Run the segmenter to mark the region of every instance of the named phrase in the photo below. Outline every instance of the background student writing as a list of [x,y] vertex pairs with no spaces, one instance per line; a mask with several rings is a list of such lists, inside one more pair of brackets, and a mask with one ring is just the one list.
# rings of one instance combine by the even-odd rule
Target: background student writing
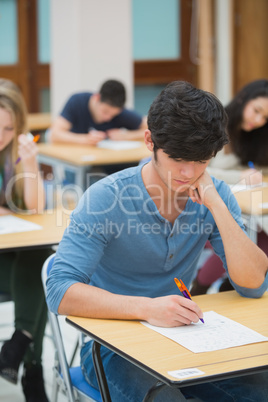
[[84,92],[75,94],[70,97],[61,112],[52,125],[50,136],[52,142],[70,143],[84,145],[95,145],[100,141],[106,138],[113,140],[143,140],[144,129],[147,128],[147,119],[136,112],[125,108],[126,96],[126,91],[124,85],[120,82],[116,80],[107,80],[102,85],[99,91],[95,93],[89,92]]
[[[27,402],[48,402],[44,387],[42,367],[42,347],[44,332],[47,320],[47,310],[41,280],[41,270],[43,262],[51,254],[50,250],[28,250],[24,251],[11,251],[0,254],[0,291],[11,295],[14,302],[15,330],[10,340],[6,341],[2,347],[0,354],[0,376],[14,384],[18,382],[18,371],[22,360],[24,364],[22,379],[23,393]],[[0,79],[0,215],[11,213],[10,209],[16,212],[27,210],[31,213],[41,213],[45,206],[45,197],[42,178],[38,169],[36,144],[26,136],[27,130],[27,113],[25,103],[18,87],[9,80]],[[22,158],[19,163],[15,163],[18,157]]]
[[[121,140],[143,140],[143,135],[144,131],[147,127],[147,118],[142,116],[133,110],[126,109],[124,106],[126,101],[126,91],[124,86],[119,80],[107,80],[101,86],[100,90],[96,93],[88,92],[76,93],[69,98],[60,114],[52,124],[50,132],[50,140],[54,143],[64,143],[95,146],[102,140],[107,139],[116,141]],[[91,173],[100,173],[109,174],[122,169],[134,165],[129,163],[127,164],[114,164],[110,166],[106,165],[100,169],[100,167],[91,169]],[[66,169],[65,172],[65,181],[73,184],[74,180],[73,174]]]

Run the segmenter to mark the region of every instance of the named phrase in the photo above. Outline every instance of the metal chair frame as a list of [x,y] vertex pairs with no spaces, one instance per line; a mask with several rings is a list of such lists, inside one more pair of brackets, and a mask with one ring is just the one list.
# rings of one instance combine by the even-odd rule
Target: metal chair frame
[[[51,328],[52,335],[55,348],[55,357],[53,371],[54,372],[52,388],[52,402],[57,402],[58,393],[61,392],[67,396],[69,402],[102,402],[101,396],[99,391],[89,385],[84,378],[80,366],[71,368],[67,361],[59,320],[57,315],[50,311],[48,311],[48,317]],[[49,272],[53,264],[55,254],[49,256],[43,265],[42,272],[42,281],[45,293],[46,293],[46,280]],[[80,342],[84,339],[81,335]]]

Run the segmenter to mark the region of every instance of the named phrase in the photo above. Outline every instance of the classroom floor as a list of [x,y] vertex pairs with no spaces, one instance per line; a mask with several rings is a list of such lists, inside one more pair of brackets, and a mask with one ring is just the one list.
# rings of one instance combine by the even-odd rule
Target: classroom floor
[[[44,339],[43,362],[45,385],[48,397],[50,400],[52,391],[52,379],[53,374],[52,370],[54,359],[54,347],[50,338],[49,339],[50,329],[48,324],[46,331],[46,335]],[[13,332],[13,302],[6,302],[4,303],[0,303],[0,340],[2,346],[2,340],[10,338]],[[7,402],[25,402],[24,396],[22,390],[20,380],[17,385],[13,385],[0,377],[0,401]],[[77,331],[69,325],[64,322],[64,317],[61,317],[62,321],[64,338],[66,341],[67,358],[71,358],[77,338]],[[63,395],[59,393],[58,402],[66,402],[67,398]],[[78,364],[80,356],[76,355],[75,364]]]

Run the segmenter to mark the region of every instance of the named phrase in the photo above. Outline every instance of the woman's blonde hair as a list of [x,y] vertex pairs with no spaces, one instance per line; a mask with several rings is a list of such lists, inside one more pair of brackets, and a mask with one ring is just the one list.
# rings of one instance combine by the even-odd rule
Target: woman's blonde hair
[[[21,173],[21,164],[14,165],[18,155],[18,136],[21,134],[26,134],[28,130],[27,123],[27,108],[24,99],[20,90],[18,86],[8,79],[0,78],[0,107],[10,113],[15,129],[15,135],[12,141],[12,163],[15,168],[15,174]],[[15,196],[19,199],[23,199],[23,180],[19,180],[15,182]]]

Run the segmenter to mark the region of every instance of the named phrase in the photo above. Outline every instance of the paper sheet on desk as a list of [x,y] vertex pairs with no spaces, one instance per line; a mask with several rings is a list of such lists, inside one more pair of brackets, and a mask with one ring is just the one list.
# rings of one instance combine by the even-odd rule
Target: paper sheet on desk
[[104,141],[100,141],[97,145],[97,147],[110,149],[115,150],[123,150],[139,148],[141,146],[141,142],[139,141],[120,141],[106,140],[102,140]]
[[195,353],[207,352],[239,346],[247,344],[268,341],[268,338],[228,318],[218,314],[213,311],[204,313],[204,318],[205,324],[200,322],[195,324],[173,328],[166,328],[153,326],[143,321],[142,324],[176,342]]
[[244,191],[246,191],[259,188],[267,187],[268,185],[268,183],[264,182],[261,184],[256,185],[240,184],[233,184],[229,185],[229,186],[233,193]]
[[28,231],[39,230],[43,227],[39,225],[11,215],[3,215],[5,216],[0,216],[0,235],[5,234],[7,234],[19,232],[24,232]]

